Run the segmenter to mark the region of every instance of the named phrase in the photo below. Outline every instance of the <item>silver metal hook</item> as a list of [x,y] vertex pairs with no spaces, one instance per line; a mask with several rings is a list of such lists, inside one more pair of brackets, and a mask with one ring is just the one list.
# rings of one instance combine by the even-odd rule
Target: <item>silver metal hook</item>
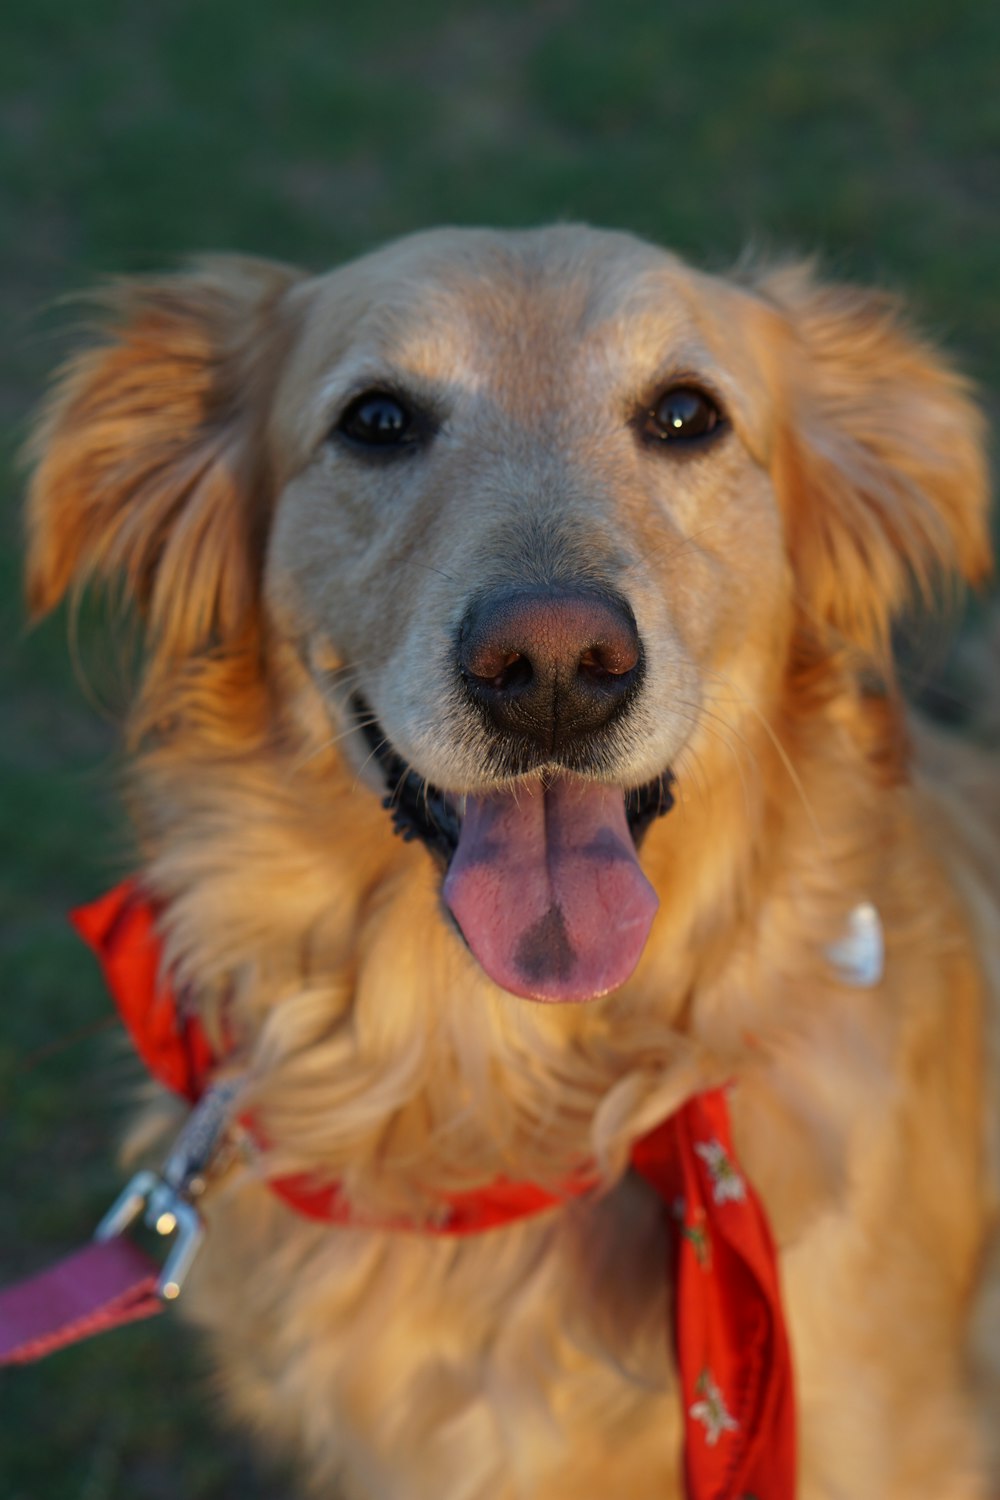
[[176,1299],[205,1235],[204,1222],[193,1200],[204,1191],[206,1175],[223,1142],[233,1103],[243,1079],[234,1077],[209,1089],[191,1112],[158,1174],[146,1168],[134,1175],[96,1227],[94,1238],[103,1242],[125,1233],[141,1216],[147,1226],[162,1237],[176,1235],[157,1284],[157,1294],[166,1301]]

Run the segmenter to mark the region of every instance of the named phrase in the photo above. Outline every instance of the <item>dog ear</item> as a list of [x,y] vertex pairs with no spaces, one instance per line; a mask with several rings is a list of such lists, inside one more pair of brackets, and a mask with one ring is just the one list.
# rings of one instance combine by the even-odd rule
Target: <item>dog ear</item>
[[283,334],[279,305],[298,273],[268,262],[218,257],[168,278],[117,282],[95,298],[100,316],[100,342],[72,358],[60,373],[27,447],[34,470],[28,501],[27,601],[34,617],[52,610],[72,586],[76,593],[89,581],[119,578],[145,620],[150,648],[158,659],[176,659],[247,631],[256,613],[268,485],[262,441],[266,401]]
[[778,341],[780,363],[772,373],[782,390],[775,456],[778,490],[787,511],[790,545],[802,609],[814,625],[825,625],[866,650],[885,654],[892,620],[915,595],[932,602],[939,587],[960,578],[974,584],[986,579],[992,566],[987,511],[989,492],[982,419],[965,382],[940,354],[907,329],[894,302],[883,294],[816,282],[808,265],[782,267],[757,278],[756,289],[782,313],[786,336]]

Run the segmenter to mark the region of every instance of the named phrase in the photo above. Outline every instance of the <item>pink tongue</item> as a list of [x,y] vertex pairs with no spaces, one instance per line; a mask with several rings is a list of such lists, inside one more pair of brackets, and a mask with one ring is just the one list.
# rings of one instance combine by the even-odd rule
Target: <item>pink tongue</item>
[[521,996],[552,1001],[580,1001],[599,996],[625,982],[637,964],[658,905],[657,896],[641,871],[628,827],[622,790],[580,780],[561,779],[548,787],[519,785],[515,791],[468,798],[458,845],[443,886],[444,899],[482,969],[501,987]]

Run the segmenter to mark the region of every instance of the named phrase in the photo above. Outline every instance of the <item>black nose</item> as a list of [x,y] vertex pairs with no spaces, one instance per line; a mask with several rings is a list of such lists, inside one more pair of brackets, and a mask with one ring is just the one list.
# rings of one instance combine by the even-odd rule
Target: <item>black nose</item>
[[550,755],[598,730],[622,712],[640,684],[643,668],[642,649],[633,614],[623,599],[589,588],[547,588],[497,590],[476,600],[465,617],[459,636],[459,668],[467,691],[497,729],[531,742]]

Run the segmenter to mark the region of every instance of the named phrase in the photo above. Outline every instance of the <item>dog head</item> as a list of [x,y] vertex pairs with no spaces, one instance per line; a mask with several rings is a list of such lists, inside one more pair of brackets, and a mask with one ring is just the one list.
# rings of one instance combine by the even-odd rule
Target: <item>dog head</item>
[[[387,794],[402,832],[422,839],[443,867],[443,902],[479,963],[503,989],[548,1000],[586,999],[620,986],[640,958],[657,905],[637,858],[643,832],[670,804],[672,779],[683,765],[711,758],[714,700],[723,686],[733,735],[767,712],[788,672],[792,641],[807,637],[817,652],[882,652],[891,620],[914,588],[930,593],[940,577],[980,578],[989,564],[979,420],[962,383],[875,295],[822,286],[797,266],[728,281],[694,272],[672,256],[622,235],[567,227],[524,233],[448,231],[414,236],[320,278],[246,260],[213,262],[171,279],[111,289],[111,339],[71,362],[35,435],[28,593],[36,613],[52,608],[73,580],[121,575],[147,622],[151,675],[162,684],[196,658],[247,648],[307,740],[320,712],[373,793]],[[283,651],[301,666],[296,688],[274,665]]]

